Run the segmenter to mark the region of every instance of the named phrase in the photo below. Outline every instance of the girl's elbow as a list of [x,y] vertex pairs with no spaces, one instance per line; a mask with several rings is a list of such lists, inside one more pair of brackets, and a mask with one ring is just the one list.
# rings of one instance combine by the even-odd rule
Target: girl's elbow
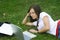
[[25,24],[23,21],[22,24]]

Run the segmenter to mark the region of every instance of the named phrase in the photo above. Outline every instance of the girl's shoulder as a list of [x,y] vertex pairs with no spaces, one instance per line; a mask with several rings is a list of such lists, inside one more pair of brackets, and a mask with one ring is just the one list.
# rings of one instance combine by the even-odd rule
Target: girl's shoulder
[[40,15],[44,15],[49,13],[43,12],[41,12]]
[[45,16],[49,16],[48,13],[44,12],[41,12],[40,14],[40,18],[43,18]]

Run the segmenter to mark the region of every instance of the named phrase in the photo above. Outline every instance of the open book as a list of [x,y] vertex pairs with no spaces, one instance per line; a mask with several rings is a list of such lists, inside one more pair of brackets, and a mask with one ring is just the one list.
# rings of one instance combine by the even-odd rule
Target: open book
[[11,36],[13,33],[13,32],[12,28],[10,24],[3,23],[0,28],[0,33],[4,34],[9,35]]

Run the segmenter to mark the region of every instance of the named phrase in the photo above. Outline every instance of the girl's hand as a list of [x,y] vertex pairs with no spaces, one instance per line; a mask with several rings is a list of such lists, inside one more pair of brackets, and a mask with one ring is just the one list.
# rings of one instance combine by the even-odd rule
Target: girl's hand
[[37,30],[31,29],[30,28],[29,32],[35,33],[39,32]]
[[29,16],[29,14],[28,12],[26,16]]

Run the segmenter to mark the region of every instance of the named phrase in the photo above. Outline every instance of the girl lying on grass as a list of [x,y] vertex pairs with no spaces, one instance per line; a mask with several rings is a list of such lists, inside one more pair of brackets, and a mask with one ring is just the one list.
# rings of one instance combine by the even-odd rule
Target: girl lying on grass
[[[54,21],[48,13],[41,11],[40,7],[38,6],[40,5],[34,5],[30,6],[30,7],[27,14],[23,20],[22,23],[23,24],[31,26],[37,26],[37,30],[33,29],[28,30],[33,33],[41,33],[46,32],[50,34],[54,35],[60,38],[60,31],[59,33],[60,29],[60,20]],[[28,22],[27,20],[29,17],[30,21]]]

